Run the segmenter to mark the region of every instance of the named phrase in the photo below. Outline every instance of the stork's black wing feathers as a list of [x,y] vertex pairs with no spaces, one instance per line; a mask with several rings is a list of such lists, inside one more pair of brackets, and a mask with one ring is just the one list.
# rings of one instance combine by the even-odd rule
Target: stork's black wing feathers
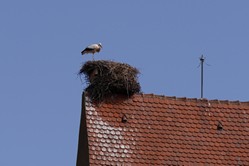
[[88,48],[88,47],[84,49],[81,53],[82,55],[86,52],[94,50],[94,48]]

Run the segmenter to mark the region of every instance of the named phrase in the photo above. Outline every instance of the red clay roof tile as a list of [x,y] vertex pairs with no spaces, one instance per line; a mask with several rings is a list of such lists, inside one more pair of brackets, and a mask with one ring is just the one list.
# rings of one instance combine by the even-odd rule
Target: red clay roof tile
[[[158,96],[151,94],[139,94],[127,99],[117,97],[107,102],[96,105],[91,102],[86,96],[85,106],[89,153],[89,162],[93,165],[249,165],[249,102],[211,100],[203,99],[194,99]],[[124,116],[127,121],[121,121]],[[218,130],[218,126],[220,122],[220,130]]]

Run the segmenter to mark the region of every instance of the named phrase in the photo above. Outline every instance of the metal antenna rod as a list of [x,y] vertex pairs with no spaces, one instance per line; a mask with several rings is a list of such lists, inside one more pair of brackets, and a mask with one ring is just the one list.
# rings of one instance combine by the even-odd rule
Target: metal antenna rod
[[201,64],[201,98],[203,98],[203,74],[204,76],[203,71],[203,66],[205,59],[206,58],[202,55],[200,58]]

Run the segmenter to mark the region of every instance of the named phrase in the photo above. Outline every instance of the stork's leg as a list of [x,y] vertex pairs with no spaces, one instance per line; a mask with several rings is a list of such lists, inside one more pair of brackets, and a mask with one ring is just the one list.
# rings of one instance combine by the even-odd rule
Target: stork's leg
[[94,54],[92,54],[92,58],[94,62]]

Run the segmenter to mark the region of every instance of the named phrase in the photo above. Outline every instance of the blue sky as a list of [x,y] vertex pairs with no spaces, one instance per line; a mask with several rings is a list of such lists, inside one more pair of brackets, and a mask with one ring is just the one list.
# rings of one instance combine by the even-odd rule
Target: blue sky
[[0,5],[0,58],[0,73],[1,77],[0,88],[0,129],[1,133],[0,144],[0,165],[5,166],[23,165],[28,166],[64,166],[75,165],[76,160],[81,103],[81,94],[85,86],[76,75],[82,63],[92,59],[90,54],[82,57],[80,53],[83,48],[89,44],[99,42],[103,43],[103,50],[94,57],[98,60],[112,60],[129,64],[139,69],[141,73],[139,79],[143,93],[151,93],[169,96],[200,98],[200,78],[199,57],[203,54],[206,58],[207,65],[204,66],[204,97],[210,99],[249,101],[249,77],[247,77],[249,56],[249,9],[249,1],[243,0],[238,1],[226,0],[213,1],[201,0],[167,0],[147,1],[143,0],[129,1],[104,1],[98,0],[92,1],[38,0],[1,0]]

